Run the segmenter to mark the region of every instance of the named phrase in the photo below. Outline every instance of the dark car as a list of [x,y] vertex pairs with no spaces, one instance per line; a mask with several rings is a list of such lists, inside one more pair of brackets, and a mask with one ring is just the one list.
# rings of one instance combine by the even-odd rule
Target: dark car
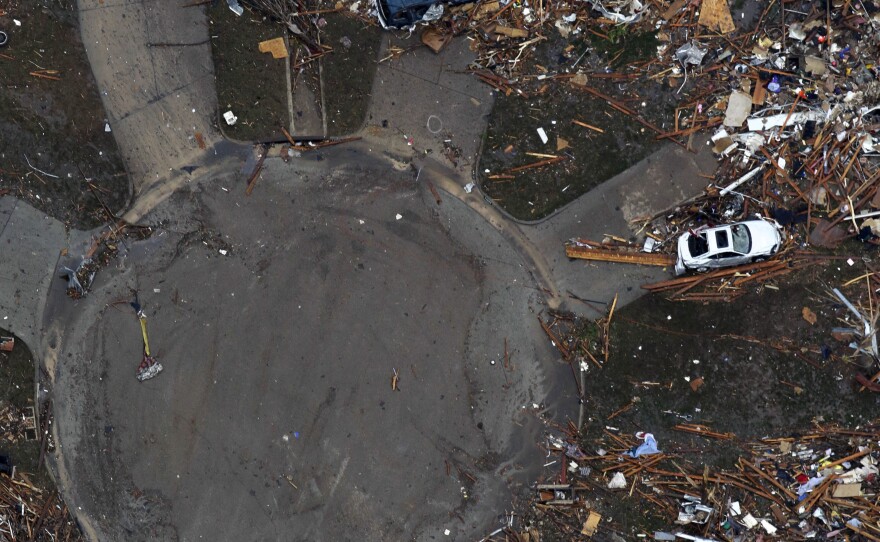
[[384,28],[395,28],[400,29],[410,27],[420,22],[435,20],[442,16],[445,4],[456,5],[467,3],[473,0],[432,1],[428,0],[376,0],[379,21]]

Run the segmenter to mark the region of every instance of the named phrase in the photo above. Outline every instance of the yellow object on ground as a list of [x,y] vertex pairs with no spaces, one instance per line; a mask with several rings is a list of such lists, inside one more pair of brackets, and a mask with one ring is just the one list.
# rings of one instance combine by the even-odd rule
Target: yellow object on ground
[[269,51],[275,59],[287,58],[289,55],[287,48],[282,37],[267,40],[259,43],[259,51],[264,53]]
[[150,356],[149,344],[148,341],[146,325],[146,316],[139,316],[139,319],[142,331],[144,346],[144,353],[148,356]]

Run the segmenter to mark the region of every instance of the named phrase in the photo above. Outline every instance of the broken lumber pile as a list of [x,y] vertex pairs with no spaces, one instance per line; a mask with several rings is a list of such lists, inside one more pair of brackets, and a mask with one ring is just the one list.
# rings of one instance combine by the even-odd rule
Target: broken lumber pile
[[27,474],[16,472],[13,477],[0,474],[0,540],[40,542],[79,542],[85,540],[80,531],[76,521],[56,491],[43,490],[33,484]]
[[[547,439],[547,452],[557,459],[547,465],[559,464],[559,473],[554,480],[539,483],[532,505],[544,519],[550,519],[561,532],[576,534],[619,531],[613,509],[604,505],[615,491],[643,513],[665,522],[669,526],[646,536],[658,540],[737,541],[752,542],[769,537],[776,540],[798,540],[841,537],[855,542],[880,540],[880,504],[876,501],[880,486],[880,419],[869,424],[850,429],[834,425],[816,425],[798,436],[769,438],[739,444],[744,451],[729,469],[717,469],[704,465],[699,455],[690,454],[687,450],[658,450],[645,444],[654,436],[640,433],[633,437],[605,429],[600,441],[586,445],[577,438],[577,432],[564,428]],[[727,441],[737,440],[734,434],[714,432],[704,425],[680,424],[692,432]]]

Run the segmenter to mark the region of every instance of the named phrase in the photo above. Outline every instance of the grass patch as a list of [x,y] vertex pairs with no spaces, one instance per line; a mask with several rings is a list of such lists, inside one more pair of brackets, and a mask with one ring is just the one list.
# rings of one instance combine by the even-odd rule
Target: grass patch
[[612,28],[607,34],[608,39],[602,38],[593,34],[589,34],[591,45],[595,51],[609,59],[609,66],[616,69],[634,62],[643,61],[650,58],[656,51],[659,42],[656,38],[656,32],[629,33],[627,25],[620,25]]
[[[628,116],[611,108],[604,102],[560,80],[551,82],[534,80],[517,85],[529,95],[526,99],[514,93],[498,96],[489,120],[478,173],[483,191],[514,217],[524,220],[536,220],[546,216],[646,157],[661,146],[655,133]],[[572,68],[579,58],[578,68],[591,73],[604,73],[612,55],[627,64],[650,57],[654,50],[655,38],[653,34],[621,35],[618,30],[617,44],[604,39],[607,49],[597,48],[591,38],[570,43],[558,35],[540,44],[522,69],[524,73],[573,73]],[[625,81],[623,90],[608,78],[588,77],[588,85],[619,100],[648,120],[662,126],[663,119],[671,119],[675,104],[682,98],[652,82]],[[566,160],[552,165],[515,172],[509,170],[542,160],[528,152],[561,156]],[[601,128],[601,132],[573,124],[573,119]],[[544,145],[536,131],[542,127],[550,140]]]
[[221,117],[219,121],[225,134],[231,138],[244,141],[267,141],[284,138],[281,128],[288,128],[289,122],[285,59],[275,59],[268,53],[259,53],[258,44],[263,41],[281,36],[285,33],[279,25],[260,16],[247,9],[241,17],[237,16],[227,7],[226,2],[214,2],[208,10],[218,101],[220,113],[230,110],[239,118],[236,124],[229,127]]
[[[839,286],[864,272],[838,261],[808,268],[775,283],[779,289],[752,286],[750,292],[730,303],[671,302],[658,295],[648,295],[615,312],[611,328],[611,358],[601,369],[591,365],[585,388],[587,418],[581,436],[581,448],[589,455],[601,448],[608,450],[619,446],[608,434],[632,435],[639,430],[654,433],[659,449],[670,456],[656,467],[675,472],[679,464],[692,473],[703,465],[713,473],[723,470],[735,471],[738,458],[751,455],[750,444],[766,437],[796,437],[819,423],[853,428],[876,420],[877,394],[859,393],[853,379],[855,371],[865,371],[849,358],[852,348],[832,337],[831,330],[843,322],[848,309],[827,295],[828,287]],[[603,517],[612,518],[617,532],[671,531],[669,514],[657,506],[636,506],[627,493],[616,494],[599,491],[590,496]],[[717,432],[735,434],[732,440],[712,440],[672,429],[679,423],[702,424]],[[853,303],[866,302],[863,283],[843,288]],[[802,307],[809,307],[819,317],[814,325],[802,318]],[[704,383],[694,391],[690,383],[702,377]],[[688,421],[666,411],[694,417]]]
[[[75,228],[90,229],[106,221],[107,217],[84,177],[89,179],[93,189],[113,211],[120,211],[129,198],[129,180],[112,134],[105,131],[106,117],[79,34],[76,3],[71,1],[21,0],[8,8],[6,15],[0,17],[0,26],[9,34],[9,42],[0,58],[0,153],[0,189],[7,189],[33,206]],[[13,24],[13,17],[21,22],[20,26]]]
[[323,42],[333,48],[333,52],[322,59],[322,77],[325,90],[324,95],[328,136],[340,136],[350,134],[359,130],[364,122],[369,104],[372,85],[378,64],[378,57],[383,33],[378,27],[369,25],[358,19],[341,13],[330,13],[325,16],[328,24],[323,30]]
[[[841,358],[852,351],[830,334],[847,310],[826,296],[828,285],[839,285],[859,273],[850,269],[839,270],[836,263],[803,271],[798,276],[779,284],[780,290],[766,289],[750,292],[733,302],[701,305],[687,302],[670,302],[657,295],[647,295],[616,313],[612,328],[612,360],[591,379],[592,399],[599,422],[638,395],[637,407],[614,420],[623,432],[652,431],[664,447],[701,448],[701,462],[728,469],[740,452],[736,443],[768,436],[785,436],[809,428],[815,418],[854,426],[876,417],[876,398],[871,394],[854,392],[852,382],[857,367]],[[667,410],[694,415],[694,423],[703,423],[717,431],[736,433],[737,439],[730,443],[719,443],[673,431],[672,427],[682,420],[661,411]],[[810,307],[819,317],[814,326],[801,317],[802,307]],[[687,379],[704,378],[703,386],[693,392]],[[831,358],[823,360],[822,348],[830,349]],[[638,382],[655,382],[659,385],[639,387]]]

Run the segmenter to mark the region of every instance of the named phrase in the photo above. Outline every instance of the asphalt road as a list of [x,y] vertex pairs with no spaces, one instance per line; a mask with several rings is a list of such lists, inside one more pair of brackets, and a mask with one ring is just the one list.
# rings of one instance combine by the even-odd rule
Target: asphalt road
[[[464,179],[426,159],[405,167],[405,157],[392,158],[367,142],[310,154],[289,163],[270,158],[252,196],[247,198],[240,169],[246,157],[233,152],[155,195],[144,194],[134,210],[143,222],[159,226],[150,240],[125,244],[120,259],[99,274],[93,292],[76,303],[65,297],[63,280],[43,278],[49,296],[42,319],[17,318],[9,326],[35,337],[32,344],[50,376],[58,451],[52,462],[66,498],[93,540],[256,540],[441,539],[472,540],[495,528],[514,494],[540,475],[538,411],[560,419],[574,403],[570,372],[542,334],[534,316],[551,303],[566,306],[566,289],[591,299],[622,291],[625,300],[636,297],[641,273],[560,260],[561,241],[574,233],[630,235],[627,219],[663,207],[669,182],[686,193],[681,171],[699,172],[700,160],[673,151],[643,163],[536,226],[510,222],[476,194],[463,194]],[[83,234],[43,225],[42,248],[25,261],[28,270],[51,269],[59,257],[53,246],[69,248],[60,265],[72,263],[85,245]],[[138,290],[149,317],[151,346],[167,369],[155,379],[141,384],[133,377],[142,349],[137,321],[129,305],[132,289]],[[24,207],[15,210],[0,235],[34,231],[46,219]],[[0,285],[39,311],[46,293],[19,289],[12,280]],[[393,370],[399,370],[401,391],[390,390]],[[502,370],[505,338],[510,356],[510,370]],[[442,199],[438,206],[426,183],[431,181]],[[15,273],[10,260],[0,275]]]
[[[92,295],[74,305],[60,297],[52,304],[67,324],[57,356],[55,390],[63,468],[70,478],[72,498],[102,540],[407,540],[458,539],[475,539],[497,525],[513,494],[507,483],[526,481],[514,464],[536,464],[535,433],[517,427],[528,423],[545,374],[538,360],[552,356],[531,315],[542,303],[527,268],[501,234],[457,200],[447,197],[439,207],[411,170],[401,172],[363,148],[340,149],[294,163],[270,161],[251,198],[235,175],[207,179],[168,199],[145,219],[166,224],[152,239],[132,245],[114,271],[102,274]],[[148,315],[151,347],[166,368],[156,379],[141,384],[133,378],[142,345],[134,312],[125,302],[136,288]],[[515,366],[505,376],[502,362],[505,337]],[[394,369],[400,374],[399,392],[390,388]]]

